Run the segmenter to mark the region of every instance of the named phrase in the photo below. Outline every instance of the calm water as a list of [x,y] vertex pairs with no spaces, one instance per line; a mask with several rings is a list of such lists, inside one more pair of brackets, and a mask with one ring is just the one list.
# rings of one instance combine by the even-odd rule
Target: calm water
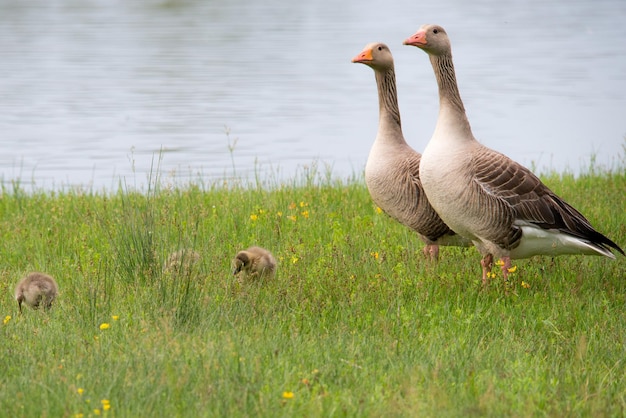
[[[340,178],[362,173],[377,126],[377,100],[373,72],[368,67],[349,62],[370,41],[388,42],[394,54],[405,137],[418,151],[423,149],[433,130],[438,106],[435,80],[425,53],[401,43],[423,23],[441,23],[451,36],[461,92],[477,139],[540,172],[549,169],[577,171],[588,166],[591,153],[600,164],[612,166],[624,155],[626,123],[626,2],[619,0],[498,1],[360,1],[206,0],[172,1],[52,0],[0,1],[0,176],[4,183],[16,179],[37,188],[56,189],[77,185],[102,189],[116,188],[119,180],[142,188],[161,151],[160,172],[175,183],[199,178],[210,181],[234,174],[245,176],[256,170],[262,178],[290,178],[314,161]],[[238,140],[231,155],[228,141]]]

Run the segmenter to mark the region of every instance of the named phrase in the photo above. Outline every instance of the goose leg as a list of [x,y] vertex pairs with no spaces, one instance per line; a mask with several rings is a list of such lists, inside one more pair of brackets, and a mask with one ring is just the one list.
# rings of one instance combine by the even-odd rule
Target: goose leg
[[439,245],[432,245],[431,248],[430,252],[431,258],[434,261],[438,261],[439,253]]
[[486,285],[488,280],[488,275],[491,271],[493,266],[493,258],[492,254],[486,254],[481,261],[482,270],[483,274],[482,275],[482,279],[483,285]]
[[435,244],[429,244],[431,245],[426,245],[423,250],[424,255],[429,258],[433,261],[437,261],[438,260],[439,252],[439,246]]
[[507,257],[502,257],[503,264],[501,267],[505,281],[508,280],[509,269],[511,268],[511,261],[510,257],[506,256]]

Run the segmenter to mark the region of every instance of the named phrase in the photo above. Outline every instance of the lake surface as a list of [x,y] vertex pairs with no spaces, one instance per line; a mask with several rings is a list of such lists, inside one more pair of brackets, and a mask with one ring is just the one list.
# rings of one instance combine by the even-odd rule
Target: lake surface
[[461,92],[475,135],[481,142],[540,172],[551,170],[578,172],[587,168],[593,154],[597,163],[611,168],[624,161],[626,124],[626,2],[622,0],[438,1],[375,1],[191,0],[185,1],[115,0],[0,0],[0,179],[6,184],[17,179],[28,189],[61,189],[78,185],[96,190],[117,188],[120,182],[144,188],[158,164],[162,179],[175,183],[200,180],[211,182],[234,175],[284,181],[314,165],[338,178],[362,174],[377,129],[378,107],[373,70],[350,61],[367,42],[386,41],[394,54],[405,138],[418,151],[423,150],[434,128],[438,106],[437,88],[426,53],[401,43],[424,23],[441,23],[450,34]]

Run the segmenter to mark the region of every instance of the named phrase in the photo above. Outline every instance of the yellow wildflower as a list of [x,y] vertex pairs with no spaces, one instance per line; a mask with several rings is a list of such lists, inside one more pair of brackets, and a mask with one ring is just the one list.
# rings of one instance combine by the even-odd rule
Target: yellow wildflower
[[380,214],[384,211],[379,207],[377,206],[375,210],[377,214]]
[[295,209],[298,206],[293,202],[289,204],[288,208],[291,210]]
[[308,206],[308,203],[306,203],[302,201],[300,203],[300,207],[304,207]]
[[517,266],[513,266],[509,268],[506,270],[510,273],[514,273],[517,269]]
[[3,321],[4,326],[5,325],[10,321],[12,317],[9,315],[5,316],[5,317]]
[[284,393],[283,391],[282,397],[285,399],[292,399],[294,397],[294,393],[289,391],[285,391]]
[[119,320],[119,316],[117,315],[112,315],[112,319],[115,321]]
[[84,416],[84,414],[82,413],[77,413],[72,416],[75,418],[83,418]]
[[292,221],[295,222],[297,218],[295,217],[297,216],[289,215],[291,216],[287,216],[287,220],[288,219]]
[[252,221],[256,221],[258,219],[258,215],[254,214],[251,214],[250,216],[250,220]]
[[291,258],[292,264],[296,264],[298,262],[299,258],[295,256],[292,256]]
[[283,214],[282,211],[278,211],[277,214],[278,217],[282,217]]
[[500,259],[494,263],[498,266],[502,266],[504,265],[504,261],[501,259]]
[[98,408],[94,409],[94,414],[99,416],[101,413],[100,409],[96,409]]
[[304,218],[309,218],[309,211],[304,211],[300,213],[302,214],[302,216],[306,217]]
[[530,284],[524,281],[522,281],[521,284],[522,287],[526,289],[529,289],[530,288]]
[[103,323],[99,326],[100,330],[105,330],[110,328],[110,324],[108,323]]
[[103,411],[107,411],[111,408],[110,403],[110,401],[106,399],[102,399],[104,400],[101,400],[102,408]]
[[78,388],[77,391],[78,394],[81,395],[84,393],[84,389],[82,388]]
[[377,252],[371,252],[371,255],[374,259],[378,259],[379,257],[379,253]]

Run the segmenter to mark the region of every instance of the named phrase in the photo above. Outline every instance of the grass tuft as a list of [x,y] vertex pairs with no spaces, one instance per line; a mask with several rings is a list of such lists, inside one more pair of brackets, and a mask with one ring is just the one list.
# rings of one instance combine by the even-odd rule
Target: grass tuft
[[[486,287],[481,286],[479,256],[475,249],[443,248],[439,264],[425,262],[417,236],[376,210],[361,176],[339,182],[313,164],[288,183],[256,180],[251,186],[237,180],[223,184],[203,183],[163,187],[157,171],[144,192],[123,186],[111,194],[79,191],[24,192],[18,182],[3,186],[0,201],[0,318],[0,410],[9,416],[94,416],[157,416],[623,416],[626,411],[626,285],[625,276],[626,258],[572,257],[519,259],[508,283],[497,277]],[[542,177],[551,188],[587,216],[593,225],[623,247],[626,243],[626,167],[615,170],[594,169],[580,175],[549,173]],[[61,292],[50,313],[28,309],[20,316],[12,289],[24,273],[42,270],[56,278]],[[231,274],[230,263],[237,251],[258,244],[272,251],[279,263],[275,280],[239,283]],[[176,269],[167,269],[171,253],[199,254],[199,260],[183,259]]]

